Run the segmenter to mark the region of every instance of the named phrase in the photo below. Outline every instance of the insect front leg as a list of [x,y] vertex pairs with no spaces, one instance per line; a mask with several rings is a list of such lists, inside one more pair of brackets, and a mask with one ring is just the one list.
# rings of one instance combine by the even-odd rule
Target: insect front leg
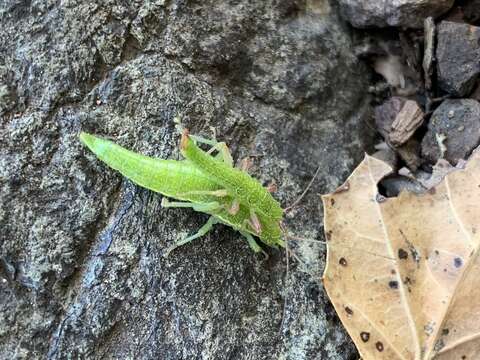
[[238,199],[234,199],[231,204],[227,209],[228,213],[232,215],[236,215],[238,212],[240,208],[240,204]]
[[246,157],[241,160],[239,168],[241,168],[239,169],[245,172],[248,172],[252,165],[252,161],[250,157]]
[[218,153],[215,157],[221,160],[225,163],[231,167],[233,167],[233,159],[230,150],[225,142],[219,142],[215,139],[209,139],[196,135],[189,135],[189,137],[197,143],[205,144],[211,146],[211,148],[207,152],[210,156],[214,151],[218,151]]
[[228,147],[225,142],[219,142],[210,149],[207,153],[209,154],[216,150],[218,151],[218,153],[217,157],[219,158],[225,163],[231,167],[233,167],[233,159],[230,151]]
[[248,224],[254,229],[257,234],[260,234],[262,230],[261,224],[259,219],[254,210],[252,209],[250,209],[250,219],[248,220]]
[[253,237],[252,235],[247,232],[239,230],[240,234],[246,238],[251,249],[256,253],[257,253],[261,252],[265,257],[265,259],[268,259],[269,256],[268,255],[260,246]]
[[218,221],[215,217],[211,216],[208,220],[195,234],[185,238],[168,247],[165,253],[165,257],[167,257],[170,253],[172,251],[178,247],[183,245],[193,240],[203,236],[209,232]]
[[[216,139],[215,130],[216,129],[212,128],[213,132],[213,139],[209,139],[196,135],[189,135],[191,139],[198,143],[205,144],[211,146],[210,150],[206,153],[210,154],[215,151],[219,151],[218,157],[222,160],[227,164],[233,167],[233,159],[230,152],[228,147],[225,142],[218,142]],[[177,131],[182,134],[185,129],[181,123],[180,119],[176,116],[174,119],[176,126]]]

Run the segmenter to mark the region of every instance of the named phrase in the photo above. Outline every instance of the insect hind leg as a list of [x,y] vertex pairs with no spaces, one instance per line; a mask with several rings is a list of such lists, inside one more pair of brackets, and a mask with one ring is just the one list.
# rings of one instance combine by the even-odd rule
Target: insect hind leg
[[183,208],[192,208],[196,211],[201,212],[205,212],[214,211],[221,208],[221,204],[217,202],[210,202],[201,204],[197,203],[185,202],[169,201],[165,196],[162,200],[161,205],[162,207]]
[[178,247],[179,247],[198,238],[203,236],[209,232],[218,221],[215,217],[211,216],[208,220],[196,233],[181,240],[168,247],[165,253],[165,257],[168,257],[171,252],[172,251]]

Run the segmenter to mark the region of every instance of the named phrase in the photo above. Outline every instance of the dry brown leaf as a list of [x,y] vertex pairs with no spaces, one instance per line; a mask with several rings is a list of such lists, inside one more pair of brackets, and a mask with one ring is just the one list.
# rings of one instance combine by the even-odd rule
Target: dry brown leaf
[[327,265],[324,275],[324,285],[342,321],[364,359],[406,359],[480,359],[480,260],[478,256],[480,241],[480,153],[474,153],[464,169],[452,172],[439,184],[427,193],[420,195],[404,192],[396,198],[385,199],[377,191],[377,182],[391,172],[391,168],[377,159],[367,156],[350,177],[336,192],[323,197],[325,212],[325,228],[328,245]]

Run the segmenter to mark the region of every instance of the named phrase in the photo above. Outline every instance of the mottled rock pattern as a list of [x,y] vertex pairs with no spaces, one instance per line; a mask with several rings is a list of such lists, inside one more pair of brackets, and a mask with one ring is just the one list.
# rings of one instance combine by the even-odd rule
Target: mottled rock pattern
[[422,156],[427,159],[432,163],[436,163],[442,156],[442,152],[444,152],[443,157],[455,166],[460,159],[466,159],[470,154],[480,143],[480,103],[472,99],[453,99],[444,101],[435,111],[432,115],[428,126],[428,130],[422,142]]
[[286,221],[292,232],[303,237],[323,238],[318,193],[335,190],[361,158],[369,140],[363,132],[367,107],[368,70],[353,57],[348,33],[326,1],[214,1],[155,0],[142,2],[100,1],[6,1],[0,3],[0,222],[0,359],[25,358],[260,359],[356,359],[355,350],[328,302],[319,281],[325,248],[315,243],[291,244],[305,263],[305,269],[294,264],[286,283],[283,253],[271,249],[268,262],[254,255],[238,234],[220,225],[208,236],[163,257],[164,248],[198,228],[207,218],[188,209],[161,209],[161,196],[134,186],[101,163],[78,143],[80,129],[106,136],[134,150],[164,158],[179,158],[178,139],[171,119],[178,114],[193,132],[211,136],[210,125],[216,128],[218,137],[230,143],[235,159],[254,155],[253,174],[266,184],[274,178],[279,186],[277,196],[284,206],[292,202],[321,164],[319,178],[309,195]]
[[339,0],[343,15],[353,26],[361,28],[374,27],[387,27],[392,26],[404,28],[422,28],[424,23],[424,19],[430,16],[435,18],[450,10],[455,0],[354,0]]
[[387,140],[389,139],[389,135],[392,129],[392,125],[398,115],[402,109],[407,99],[400,97],[394,97],[396,96],[390,98],[381,104],[375,107],[374,111],[375,117],[375,124],[377,129],[383,137]]
[[470,94],[480,73],[480,28],[466,24],[443,21],[438,26],[438,42],[436,51],[437,65],[437,72],[438,86],[445,92],[458,97],[462,97]]

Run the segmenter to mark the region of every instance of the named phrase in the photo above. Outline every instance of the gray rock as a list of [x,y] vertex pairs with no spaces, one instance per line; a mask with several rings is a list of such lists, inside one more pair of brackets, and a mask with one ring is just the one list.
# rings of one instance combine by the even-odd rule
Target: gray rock
[[392,125],[398,115],[402,109],[407,99],[400,97],[394,97],[396,96],[390,98],[383,103],[375,107],[374,111],[375,117],[375,124],[380,134],[387,140],[389,139],[389,135],[392,129]]
[[361,28],[374,27],[388,27],[392,26],[406,28],[422,28],[424,23],[424,19],[431,16],[435,18],[447,12],[454,4],[454,0],[374,0],[339,0],[342,12],[345,17],[353,26]]
[[467,21],[471,23],[475,23],[479,21],[480,19],[480,0],[461,0],[459,4],[461,6],[464,16],[464,17]]
[[444,91],[455,96],[462,97],[470,94],[477,78],[480,73],[480,28],[466,24],[443,21],[438,26],[438,42],[436,51],[437,65],[437,77],[439,87]]
[[[408,139],[400,145],[391,142],[391,133],[395,134],[395,126],[402,122],[402,118],[401,115],[404,109],[406,111],[413,108],[415,113],[421,113],[421,110],[415,102],[401,97],[391,97],[383,103],[374,108],[375,118],[375,123],[378,131],[384,138],[389,146],[393,149],[412,171],[416,171],[422,162],[420,155],[420,144],[418,140],[413,137],[411,137],[416,129],[415,126],[409,133]],[[423,113],[422,116],[416,120],[423,122]],[[404,107],[408,104],[408,108]],[[417,123],[416,126],[421,124]]]
[[178,114],[192,131],[209,137],[211,125],[230,146],[236,159],[251,155],[256,159],[251,173],[266,184],[274,179],[280,188],[276,196],[286,207],[300,194],[320,164],[321,170],[312,190],[285,222],[292,232],[303,237],[324,239],[318,193],[334,190],[358,163],[370,141],[370,133],[361,134],[368,111],[368,70],[354,57],[348,33],[326,1],[308,5],[298,1],[167,1],[124,2],[113,1],[5,1],[0,6],[0,77],[6,85],[0,127],[0,359],[25,358],[72,359],[76,358],[209,359],[347,359],[358,355],[328,301],[320,283],[325,247],[308,241],[290,245],[305,264],[293,263],[286,279],[283,253],[269,248],[270,260],[255,256],[237,233],[218,225],[213,232],[163,258],[165,247],[196,230],[207,218],[189,209],[161,209],[161,196],[135,186],[97,160],[77,140],[81,129],[108,137],[136,151],[164,158],[179,158],[178,139],[171,119]]
[[395,148],[399,156],[406,164],[412,171],[416,171],[420,167],[423,162],[420,155],[421,153],[421,144],[416,138],[411,138],[403,145],[399,147]]
[[395,151],[390,147],[384,143],[382,144],[386,145],[381,149],[372,154],[372,156],[386,163],[392,167],[392,169],[396,170],[398,165],[398,157]]
[[444,158],[454,165],[461,159],[466,159],[470,154],[480,143],[480,103],[472,99],[445,100],[433,113],[428,126],[428,130],[422,142],[422,156],[432,163],[436,163],[439,159]]

